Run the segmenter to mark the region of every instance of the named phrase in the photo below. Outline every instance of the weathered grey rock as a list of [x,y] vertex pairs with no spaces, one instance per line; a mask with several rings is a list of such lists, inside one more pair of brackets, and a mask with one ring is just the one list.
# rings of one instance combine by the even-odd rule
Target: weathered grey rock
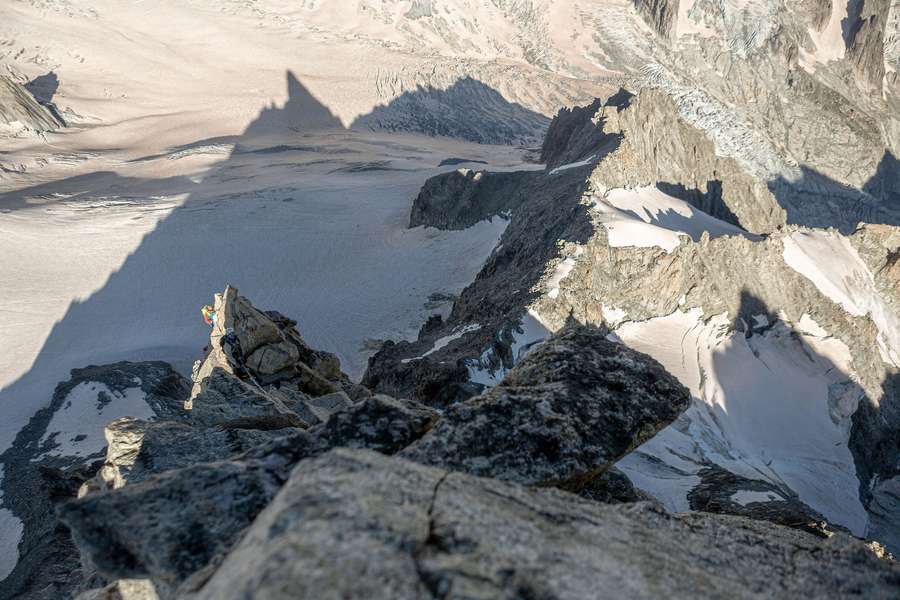
[[54,130],[64,126],[64,122],[56,115],[43,105],[24,87],[5,76],[0,76],[0,135],[4,134],[21,135],[29,133],[37,133]]
[[[11,447],[0,455],[3,466],[2,490],[3,506],[24,524],[18,551],[20,559],[15,568],[0,584],[0,597],[55,600],[72,595],[82,584],[90,584],[91,573],[83,571],[78,552],[66,527],[58,521],[55,511],[56,504],[75,497],[80,487],[93,476],[103,462],[105,451],[102,442],[102,431],[111,414],[121,414],[121,404],[139,396],[143,399],[128,407],[147,416],[176,420],[184,417],[183,404],[190,391],[189,382],[164,362],[120,363],[72,370],[70,380],[58,384],[48,406],[38,411],[17,435]],[[80,425],[88,431],[95,427],[97,433],[78,442],[71,431],[55,431],[55,415],[69,411],[75,414]],[[78,387],[79,393],[71,395]]]
[[[319,396],[343,390],[350,391],[355,387],[341,370],[339,360],[332,354],[310,348],[295,329],[295,322],[274,311],[264,312],[257,309],[233,287],[228,286],[223,293],[215,296],[216,320],[210,334],[209,352],[203,361],[195,367],[191,400],[185,405],[191,410],[204,411],[203,407],[194,407],[198,396],[209,388],[226,387],[226,395],[237,394],[256,406],[265,405],[265,401],[251,399],[254,394],[264,398],[277,407],[276,412],[284,412],[279,396],[271,391],[285,385],[312,396]],[[229,374],[245,382],[247,389],[243,391],[230,389],[238,384],[227,384]],[[217,383],[206,383],[219,370]],[[212,398],[212,404],[220,404],[219,398]]]
[[579,491],[579,495],[584,498],[609,504],[617,504],[644,501],[652,501],[652,497],[636,488],[627,476],[616,467],[612,467],[606,472],[590,481]]
[[407,459],[479,475],[534,485],[559,485],[575,490],[605,471],[617,460],[670,423],[690,405],[690,396],[687,390],[651,358],[606,339],[607,329],[572,326],[555,335],[521,361],[499,384],[484,395],[450,407],[431,431],[401,454]]
[[880,559],[862,543],[839,533],[826,540],[772,524],[715,515],[670,516],[651,504],[603,505],[557,490],[534,490],[507,483],[453,473],[363,451],[338,450],[300,464],[280,492],[204,586],[181,588],[184,596],[199,599],[364,598],[368,599],[471,598],[673,598],[844,597],[862,593],[871,598],[894,598],[900,577],[897,565]]
[[296,427],[258,430],[247,427],[235,427],[233,422],[224,428],[211,428],[193,427],[184,423],[168,421],[143,421],[125,418],[111,422],[107,427],[105,433],[108,444],[106,461],[98,473],[97,484],[106,489],[115,489],[142,481],[165,471],[183,468],[195,464],[228,459],[260,445],[296,431]]
[[215,426],[241,417],[276,416],[293,412],[277,398],[253,383],[243,381],[233,374],[223,369],[217,367],[197,385],[191,401],[192,409],[187,412],[193,425],[204,427]]
[[[393,453],[407,446],[431,427],[437,418],[436,412],[415,402],[374,396],[333,415],[326,423],[309,431],[299,431],[250,450],[234,460],[204,463],[163,473],[103,494],[90,494],[60,507],[61,517],[70,528],[85,558],[108,580],[150,578],[159,591],[169,591],[228,550],[275,495],[297,462],[336,447],[368,448],[387,453]],[[172,465],[185,458],[174,449],[168,459]],[[213,451],[218,452],[222,446],[214,445]]]
[[746,479],[715,465],[699,470],[698,475],[702,482],[688,492],[688,500],[692,510],[714,513],[737,515],[757,520],[767,521],[788,527],[802,530],[826,538],[836,530],[847,531],[843,528],[828,523],[825,517],[798,499],[794,493],[777,487],[765,481]]
[[345,392],[341,391],[330,394],[309,399],[306,403],[310,410],[315,416],[318,422],[325,422],[334,414],[348,409],[352,406],[352,402],[349,396]]
[[542,174],[530,172],[494,173],[467,169],[460,169],[428,179],[412,204],[409,227],[429,226],[452,230],[465,229],[481,221],[515,209],[528,198],[527,193],[533,183]]

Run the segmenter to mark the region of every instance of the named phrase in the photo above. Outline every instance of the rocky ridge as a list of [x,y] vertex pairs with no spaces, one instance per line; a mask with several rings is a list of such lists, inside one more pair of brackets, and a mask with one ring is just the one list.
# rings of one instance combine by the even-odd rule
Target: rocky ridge
[[[897,529],[888,522],[897,509],[891,497],[899,458],[891,441],[900,427],[894,383],[898,366],[896,283],[897,217],[890,203],[845,186],[821,185],[811,193],[802,179],[786,194],[787,181],[761,178],[736,159],[723,156],[705,131],[683,118],[677,102],[658,88],[647,87],[577,111],[564,111],[552,123],[541,154],[549,167],[544,173],[504,174],[500,181],[488,173],[467,173],[467,182],[504,181],[506,188],[493,184],[491,199],[455,213],[454,195],[471,193],[450,183],[460,177],[451,173],[428,181],[413,207],[418,223],[449,228],[498,214],[509,214],[510,225],[475,281],[460,295],[448,319],[431,321],[414,343],[387,344],[371,361],[364,381],[373,388],[440,406],[496,385],[530,349],[572,320],[595,326],[606,324],[632,344],[642,322],[653,328],[680,319],[708,328],[713,347],[736,340],[758,356],[774,347],[783,356],[807,356],[812,366],[797,366],[823,381],[824,414],[837,427],[857,492],[850,493],[842,506],[856,505],[850,518],[816,497],[801,493],[768,468],[756,449],[736,460],[727,429],[709,407],[719,393],[704,366],[679,376],[693,382],[694,406],[663,434],[630,457],[633,477],[657,471],[660,458],[674,471],[663,479],[682,479],[688,491],[702,483],[722,487],[724,478],[710,484],[709,469],[721,468],[748,484],[747,493],[771,485],[780,490],[775,503],[762,498],[757,514],[771,510],[773,520],[817,523],[826,508],[832,525],[852,527],[896,548]],[[819,250],[839,256],[846,270],[835,274],[811,266],[799,257]],[[830,282],[853,280],[857,301],[840,298]],[[725,445],[715,450],[689,444],[698,436]],[[676,506],[713,506],[686,493]],[[749,514],[743,507],[730,501],[714,504],[727,512]],[[683,435],[679,449],[665,441]],[[639,346],[646,352],[664,351],[651,345]]]
[[[169,389],[171,396],[154,395],[155,419],[120,418],[107,425],[107,449],[96,476],[79,485],[72,477],[98,468],[75,464],[62,468],[57,479],[74,482],[53,497],[60,521],[50,511],[44,517],[71,550],[73,539],[80,553],[60,562],[58,555],[31,570],[30,581],[56,586],[27,592],[21,597],[59,597],[77,592],[79,598],[381,597],[390,598],[501,596],[540,592],[573,599],[614,581],[640,597],[666,590],[678,597],[719,597],[741,581],[740,595],[763,591],[783,596],[803,587],[829,598],[862,588],[873,597],[888,597],[900,579],[897,567],[842,531],[823,538],[776,525],[712,515],[673,516],[635,492],[610,465],[665,427],[689,406],[689,392],[652,359],[606,338],[608,331],[572,323],[511,370],[499,387],[441,413],[417,402],[375,394],[348,381],[330,355],[307,348],[291,320],[257,310],[231,287],[216,298],[218,318],[191,390],[163,368],[139,365],[91,368],[90,374],[141,372],[147,389]],[[307,369],[354,398],[336,405],[313,426],[300,413],[323,405],[315,401],[331,395]],[[713,559],[717,568],[698,567]],[[803,580],[788,572],[801,568]]]

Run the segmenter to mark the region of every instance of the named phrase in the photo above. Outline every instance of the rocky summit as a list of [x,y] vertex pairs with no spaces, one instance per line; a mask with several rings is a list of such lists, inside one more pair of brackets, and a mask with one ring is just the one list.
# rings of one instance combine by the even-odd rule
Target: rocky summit
[[158,0],[17,0],[0,4],[0,600],[442,599],[481,600],[900,598],[900,246],[900,0]]

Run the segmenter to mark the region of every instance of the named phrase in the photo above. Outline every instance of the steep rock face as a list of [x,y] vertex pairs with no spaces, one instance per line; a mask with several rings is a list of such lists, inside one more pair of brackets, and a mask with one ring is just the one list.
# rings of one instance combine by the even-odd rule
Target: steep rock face
[[[554,167],[573,162],[586,157],[600,145],[604,139],[603,124],[596,116],[603,103],[600,99],[596,99],[591,105],[561,109],[551,122],[546,134],[541,148],[540,161],[550,167]],[[576,146],[571,146],[575,142]]]
[[522,194],[531,189],[530,181],[539,175],[519,172],[511,173],[496,173],[460,169],[439,177],[428,179],[413,203],[409,224],[410,228],[424,225],[451,230],[465,229],[480,221],[517,208],[527,198]]
[[577,598],[596,597],[601,588],[629,597],[698,598],[812,595],[836,598],[863,590],[871,598],[893,597],[900,577],[896,566],[880,560],[860,542],[839,533],[826,541],[798,531],[738,518],[709,515],[670,516],[646,503],[614,506],[600,505],[557,490],[529,490],[519,486],[431,468],[367,452],[339,450],[299,465],[283,488],[209,580],[191,597],[212,599],[317,597],[330,598],[532,597]]
[[854,15],[852,11],[848,14],[847,35],[847,53],[863,86],[872,93],[880,94],[885,73],[885,53],[884,46],[885,28],[890,6],[890,0],[862,0],[852,6],[858,13]]
[[690,403],[688,392],[656,363],[647,357],[606,339],[607,330],[573,326],[552,337],[518,364],[499,384],[483,396],[451,406],[428,434],[401,453],[405,458],[472,474],[533,485],[556,485],[576,490],[608,469],[613,463],[673,421]]
[[40,103],[22,86],[5,76],[0,76],[0,134],[20,135],[54,130],[66,125],[58,117]]
[[661,91],[650,88],[640,91],[624,110],[612,105],[606,106],[601,114],[606,123],[605,132],[622,137],[618,148],[605,158],[603,166],[592,173],[592,181],[607,188],[664,184],[686,190],[697,190],[701,198],[698,208],[752,232],[768,232],[785,223],[787,216],[765,183],[749,174],[735,159],[721,157],[710,139],[700,130],[679,117],[675,102]]

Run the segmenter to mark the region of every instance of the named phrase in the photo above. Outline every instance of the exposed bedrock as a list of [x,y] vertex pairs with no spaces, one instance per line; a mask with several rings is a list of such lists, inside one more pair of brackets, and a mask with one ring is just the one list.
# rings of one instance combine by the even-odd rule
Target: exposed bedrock
[[92,478],[104,460],[103,426],[110,419],[130,413],[161,419],[183,419],[182,405],[189,393],[189,382],[163,362],[134,363],[121,362],[110,365],[74,369],[69,380],[58,385],[48,406],[38,411],[16,437],[12,446],[0,456],[4,467],[2,483],[4,504],[23,524],[22,537],[18,544],[19,560],[14,570],[0,584],[0,596],[53,600],[67,596],[92,579],[92,573],[81,569],[78,551],[73,544],[68,529],[58,521],[55,513],[56,505],[75,496],[82,485]]
[[[448,319],[432,321],[416,342],[389,344],[372,359],[365,379],[373,388],[443,407],[499,384],[518,361],[571,320],[590,325],[638,323],[671,315],[698,314],[697,327],[706,327],[717,340],[744,338],[749,356],[771,346],[776,355],[807,357],[797,368],[812,369],[822,386],[823,426],[832,431],[846,464],[834,473],[851,473],[842,488],[847,497],[840,508],[786,486],[780,496],[800,502],[790,507],[800,527],[815,528],[822,510],[862,536],[866,528],[866,506],[894,515],[890,484],[872,489],[898,475],[896,437],[900,427],[900,396],[895,385],[900,347],[896,264],[900,245],[890,212],[871,204],[861,191],[832,193],[836,184],[823,185],[807,204],[789,204],[771,191],[778,186],[749,174],[737,161],[720,157],[703,131],[681,121],[670,98],[658,90],[644,89],[623,108],[606,105],[591,117],[581,112],[583,123],[603,122],[603,128],[623,134],[616,146],[593,163],[527,176],[536,192],[517,202],[502,238],[473,283],[462,292]],[[703,480],[698,471],[717,461],[737,470],[729,475],[755,481],[760,475],[734,461],[721,416],[706,416],[717,392],[708,386],[709,366],[698,371],[696,411],[678,418],[672,428],[687,435],[710,435],[723,444],[692,458],[692,467],[672,477],[684,477],[685,492]],[[846,225],[861,215],[883,217],[885,223],[835,230],[788,224],[804,211],[820,211],[826,221],[839,214]],[[782,500],[758,499],[764,505],[745,510],[738,502],[718,502],[726,510],[794,523]],[[578,140],[567,144],[561,131],[592,131],[558,120],[548,133],[557,148],[579,148]],[[881,541],[897,539],[885,517],[870,517]],[[753,235],[732,225],[749,226],[753,222],[764,235]],[[764,450],[760,447],[760,469],[767,470]],[[783,486],[777,473],[762,478]],[[662,235],[675,235],[671,244],[660,242]],[[824,263],[814,257],[835,257]]]
[[547,341],[521,361],[499,384],[484,395],[450,406],[435,427],[401,454],[411,460],[473,474],[532,485],[555,485],[576,491],[609,468],[613,463],[673,421],[691,403],[688,391],[651,358],[606,339],[607,329],[572,325]]
[[542,174],[525,172],[497,173],[460,169],[439,177],[428,179],[413,204],[408,227],[427,226],[450,230],[458,230],[467,228],[482,220],[494,217],[516,208],[528,198],[524,195],[531,192],[535,181]]
[[747,519],[704,514],[671,516],[647,503],[604,505],[556,490],[532,490],[513,484],[446,471],[364,451],[339,450],[300,464],[277,496],[194,597],[214,599],[245,598],[500,598],[549,597],[572,600],[593,597],[647,597],[700,598],[812,595],[819,597],[840,597],[861,593],[874,598],[894,597],[900,578],[897,566],[878,559],[864,544],[840,533],[825,540],[791,529]]
[[39,133],[57,129],[66,125],[61,118],[41,103],[23,86],[17,83],[6,76],[0,76],[0,135],[19,135]]
[[675,33],[675,25],[678,17],[679,5],[679,0],[634,0],[634,4],[639,13],[652,28],[663,38],[668,38]]

